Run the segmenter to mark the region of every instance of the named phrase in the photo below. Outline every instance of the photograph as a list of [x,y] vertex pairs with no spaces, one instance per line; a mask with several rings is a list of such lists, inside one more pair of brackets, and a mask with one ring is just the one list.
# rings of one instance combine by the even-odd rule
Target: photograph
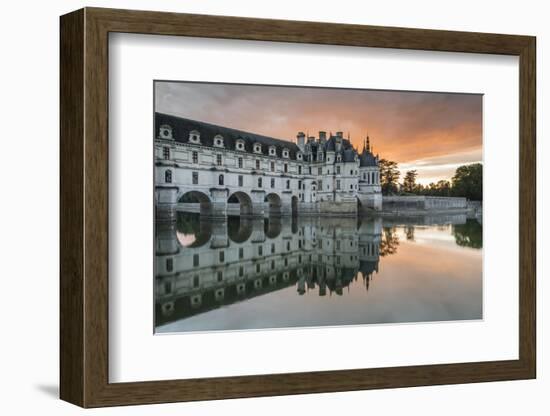
[[155,262],[154,285],[156,334],[208,331],[224,331],[475,320],[483,320],[482,145],[482,94],[378,90],[155,80],[154,85],[154,146]]

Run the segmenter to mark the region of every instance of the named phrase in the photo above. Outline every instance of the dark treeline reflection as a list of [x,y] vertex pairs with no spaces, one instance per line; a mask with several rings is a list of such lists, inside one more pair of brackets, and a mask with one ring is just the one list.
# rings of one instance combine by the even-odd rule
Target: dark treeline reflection
[[482,236],[482,227],[480,223],[474,219],[467,219],[466,223],[462,224],[453,224],[453,234],[455,238],[456,244],[460,246],[469,247],[478,249],[482,248],[483,241]]
[[[304,301],[312,295],[318,298],[349,297],[350,308],[358,308],[355,292],[362,291],[366,294],[379,270],[381,259],[394,255],[402,249],[401,238],[409,244],[416,244],[415,233],[427,229],[454,236],[457,246],[482,248],[482,227],[477,221],[467,220],[463,215],[431,218],[397,219],[374,217],[344,218],[311,218],[281,217],[253,219],[230,217],[225,220],[206,220],[197,214],[179,213],[175,225],[156,224],[155,289],[155,323],[156,329],[170,323],[182,323],[191,318],[204,315],[205,319],[218,309],[245,302],[260,302],[265,298],[274,303],[276,311],[271,306],[251,324],[243,323],[252,317],[236,316],[228,323],[196,325],[184,330],[223,329],[245,329],[249,327],[277,327],[286,313],[285,306],[291,297],[304,297]],[[306,314],[298,321],[295,316],[288,317],[288,326],[331,324],[318,317],[308,316],[312,308],[319,308],[319,302],[309,306]],[[344,318],[347,304],[343,302],[338,307],[338,313]],[[277,318],[271,319],[276,312]]]

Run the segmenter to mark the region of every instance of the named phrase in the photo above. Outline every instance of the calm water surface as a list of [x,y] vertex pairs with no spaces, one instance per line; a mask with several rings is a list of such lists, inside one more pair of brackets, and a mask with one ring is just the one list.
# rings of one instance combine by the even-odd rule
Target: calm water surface
[[155,332],[174,332],[322,326],[482,319],[482,225],[476,220],[460,215],[413,218],[280,218],[249,220],[230,217],[227,221],[202,221],[198,215],[179,213],[177,224],[171,226],[156,224]]

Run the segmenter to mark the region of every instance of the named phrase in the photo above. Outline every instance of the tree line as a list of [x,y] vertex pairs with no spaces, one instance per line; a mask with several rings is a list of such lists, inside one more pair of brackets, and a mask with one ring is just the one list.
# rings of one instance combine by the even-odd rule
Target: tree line
[[436,183],[431,183],[425,186],[416,182],[418,174],[416,170],[410,170],[405,173],[402,183],[398,182],[402,172],[399,171],[397,162],[384,159],[379,160],[381,186],[383,195],[416,195],[454,197],[465,197],[471,200],[480,201],[483,199],[482,186],[482,163],[476,163],[468,165],[463,165],[457,168],[454,175],[450,181],[446,180],[441,180]]

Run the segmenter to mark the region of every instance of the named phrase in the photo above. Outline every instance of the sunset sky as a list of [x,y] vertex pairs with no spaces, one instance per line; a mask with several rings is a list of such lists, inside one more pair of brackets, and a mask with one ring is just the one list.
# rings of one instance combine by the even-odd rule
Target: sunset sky
[[256,86],[229,84],[215,84],[172,82],[155,82],[156,111],[296,142],[297,131],[303,131],[317,137],[319,129],[329,132],[343,131],[346,138],[349,134],[353,144],[361,151],[367,132],[374,150],[380,157],[396,161],[402,173],[400,183],[406,170],[416,169],[418,173],[417,181],[424,184],[442,179],[451,179],[457,166],[482,161],[482,95],[464,94],[338,89],[317,88]]

